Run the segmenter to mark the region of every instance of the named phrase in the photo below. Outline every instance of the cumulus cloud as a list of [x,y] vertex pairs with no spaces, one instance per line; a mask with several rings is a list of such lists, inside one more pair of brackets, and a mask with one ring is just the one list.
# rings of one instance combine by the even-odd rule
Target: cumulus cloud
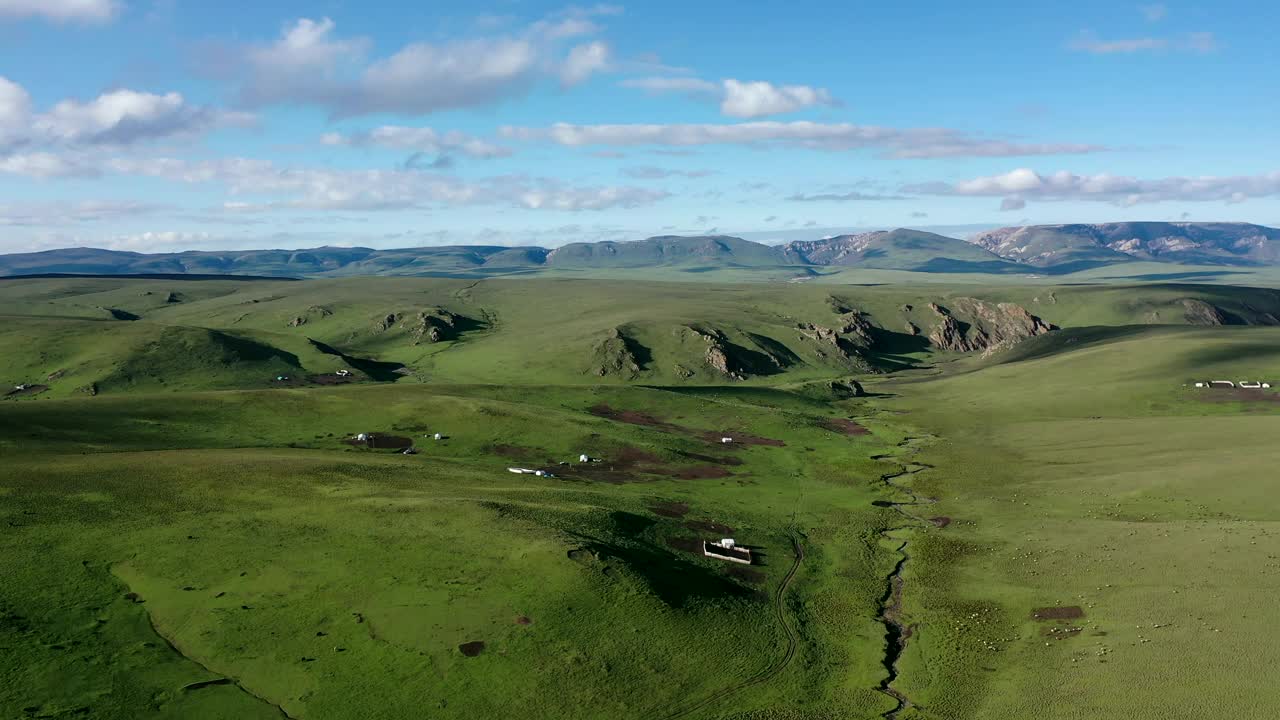
[[1009,210],[1021,209],[1027,201],[1087,201],[1106,202],[1122,206],[1172,201],[1187,202],[1217,202],[1238,203],[1249,199],[1280,196],[1280,171],[1260,175],[1177,177],[1146,179],[1109,174],[1079,175],[1065,171],[1044,175],[1027,168],[1020,168],[1001,175],[980,177],[953,183],[928,183],[904,186],[902,192],[933,195],[1005,197]]
[[172,92],[161,95],[124,89],[107,92],[90,101],[64,100],[42,113],[35,112],[28,92],[16,83],[0,76],[0,148],[29,145],[125,145],[147,140],[206,132],[218,127],[251,124],[255,119],[250,115],[189,104],[180,93]]
[[583,82],[592,75],[607,68],[609,64],[610,52],[608,45],[599,41],[589,43],[577,46],[571,49],[560,71],[561,86],[566,87],[573,87]]
[[629,78],[622,82],[621,86],[642,90],[650,94],[681,94],[696,100],[719,102],[721,113],[727,116],[747,119],[788,113],[815,106],[834,106],[839,104],[826,89],[802,85],[777,85],[764,81],[745,82],[734,79],[725,79],[718,84],[694,77],[658,77]]
[[818,105],[834,105],[835,101],[827,90],[803,85],[787,85],[779,86],[765,81],[743,82],[727,78],[724,82],[724,98],[721,104],[721,111],[724,115],[741,118],[753,118],[787,113]]
[[339,118],[379,113],[422,115],[445,110],[482,106],[523,94],[544,76],[556,76],[569,87],[608,67],[609,47],[600,41],[577,45],[564,56],[562,48],[565,39],[598,31],[589,17],[608,13],[594,8],[534,23],[522,31],[508,36],[458,39],[440,43],[414,42],[383,58],[368,58],[371,43],[365,38],[340,38],[332,19],[299,19],[286,26],[272,44],[235,49],[228,53],[242,67],[238,75],[246,78],[238,91],[242,102],[252,107],[280,104],[315,105]]
[[40,18],[57,22],[77,22],[98,23],[110,21],[116,17],[121,8],[121,4],[115,0],[0,0],[0,20],[8,18]]
[[502,127],[499,133],[506,138],[528,141],[548,141],[567,146],[690,146],[728,144],[764,146],[779,144],[825,150],[879,149],[890,158],[991,157],[1092,153],[1107,150],[1104,146],[1070,143],[1027,143],[978,137],[947,128],[919,128],[901,129],[843,123],[831,124],[808,122],[755,121],[735,124],[638,124],[578,125],[559,123],[546,128]]
[[692,179],[706,177],[716,173],[712,170],[701,169],[695,170],[681,170],[669,169],[652,166],[625,167],[621,172],[626,176],[637,179],[665,179],[673,177],[682,177]]
[[1098,55],[1121,54],[1130,54],[1155,51],[1171,51],[1194,52],[1204,54],[1216,50],[1217,44],[1215,35],[1208,32],[1194,32],[1175,37],[1156,37],[1150,36],[1104,40],[1092,31],[1083,31],[1067,43],[1068,49]]
[[321,137],[322,143],[333,146],[374,147],[442,154],[457,153],[468,157],[488,159],[508,156],[513,153],[510,149],[459,131],[440,132],[430,127],[381,126],[371,130],[345,134],[337,133],[327,133]]

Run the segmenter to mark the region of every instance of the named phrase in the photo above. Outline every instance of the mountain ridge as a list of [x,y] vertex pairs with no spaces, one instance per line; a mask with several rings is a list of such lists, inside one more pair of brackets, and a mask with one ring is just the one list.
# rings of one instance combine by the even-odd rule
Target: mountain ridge
[[343,277],[365,275],[472,277],[533,274],[558,270],[672,268],[690,273],[722,268],[794,270],[798,274],[812,274],[821,268],[864,268],[936,273],[1009,274],[1063,274],[1093,267],[1139,262],[1241,266],[1280,265],[1280,230],[1250,223],[1125,222],[1117,223],[1014,226],[981,232],[965,240],[923,231],[902,228],[840,235],[769,245],[729,235],[676,236],[663,234],[642,240],[570,243],[554,249],[535,246],[461,245],[387,249],[327,246],[315,248],[150,253],[94,248],[70,248],[0,255],[0,276],[64,274],[127,275],[244,275],[286,277]]

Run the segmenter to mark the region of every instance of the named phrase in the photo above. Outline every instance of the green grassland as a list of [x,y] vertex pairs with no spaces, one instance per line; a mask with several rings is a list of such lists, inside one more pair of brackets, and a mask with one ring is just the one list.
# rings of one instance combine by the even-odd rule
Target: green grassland
[[[0,717],[205,718],[903,718],[1273,718],[1280,700],[1261,678],[1280,658],[1270,637],[1280,576],[1280,504],[1273,491],[1280,403],[1274,393],[1193,390],[1193,380],[1280,377],[1280,328],[1251,326],[1280,313],[1276,291],[1222,286],[931,286],[749,285],[569,280],[334,279],[301,282],[68,278],[0,281],[0,381],[47,383],[47,391],[0,401]],[[1018,304],[1061,329],[988,353],[942,352],[924,339],[936,319],[927,304],[961,308],[961,297]],[[844,356],[804,335],[801,325],[836,326],[855,314],[870,321],[872,342]],[[750,568],[701,557],[695,543],[728,535],[757,552]],[[363,431],[412,439],[418,454],[369,449],[347,441]],[[745,370],[732,378],[707,365],[708,336]],[[1080,618],[1036,620],[1035,608],[1080,608]],[[356,382],[332,387],[310,379],[351,368]],[[509,466],[549,469],[556,477],[509,474]],[[1227,326],[1203,326],[1207,304]],[[852,397],[855,377],[870,396]]]

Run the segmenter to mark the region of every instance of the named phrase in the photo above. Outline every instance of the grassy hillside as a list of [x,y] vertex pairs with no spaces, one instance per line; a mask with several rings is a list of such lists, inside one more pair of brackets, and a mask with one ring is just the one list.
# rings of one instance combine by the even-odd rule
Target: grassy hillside
[[[1195,391],[1196,379],[1280,380],[1280,291],[1220,286],[859,286],[390,278],[268,281],[73,278],[0,282],[0,380],[48,387],[0,399],[0,528],[7,534],[0,572],[0,717],[348,718],[378,707],[381,717],[899,718],[903,720],[1128,719],[1202,718],[1233,705],[1242,717],[1268,717],[1280,698],[1237,664],[1267,668],[1280,662],[1267,630],[1276,620],[1280,513],[1271,480],[1280,396],[1274,391]],[[702,542],[730,536],[753,552],[750,566],[705,557]]]
[[[901,662],[901,689],[923,707],[911,718],[1203,717],[1247,694],[1238,716],[1263,717],[1280,704],[1280,697],[1229,668],[1277,663],[1274,644],[1257,640],[1279,617],[1267,599],[1280,583],[1273,558],[1280,549],[1274,526],[1280,514],[1266,469],[1280,459],[1270,438],[1280,427],[1275,393],[1195,390],[1186,383],[1205,378],[1260,379],[1280,377],[1280,331],[1270,328],[1165,328],[1069,332],[1030,341],[1015,352],[942,379],[876,386],[903,398],[886,406],[907,413],[924,433],[937,438],[921,451],[920,460],[938,468],[910,477],[916,495],[938,498],[927,512],[952,519],[945,533],[912,540],[906,581],[907,621],[923,628]],[[1123,681],[1140,674],[1142,684]]]
[[[982,329],[999,341],[999,324],[1013,321],[998,304],[1021,309],[1059,327],[1146,324],[1280,324],[1280,293],[1270,290],[1184,285],[1034,288],[872,287],[657,284],[568,280],[476,281],[387,278],[273,282],[78,279],[9,281],[0,285],[8,316],[0,331],[6,350],[0,354],[0,378],[11,384],[42,383],[54,397],[90,387],[107,393],[135,386],[178,389],[258,388],[275,385],[277,376],[304,383],[340,370],[353,371],[355,379],[406,382],[506,382],[698,384],[799,382],[892,370],[983,341],[960,342]],[[938,345],[943,316],[931,304],[957,315],[955,343]],[[974,298],[995,316],[978,318]]]

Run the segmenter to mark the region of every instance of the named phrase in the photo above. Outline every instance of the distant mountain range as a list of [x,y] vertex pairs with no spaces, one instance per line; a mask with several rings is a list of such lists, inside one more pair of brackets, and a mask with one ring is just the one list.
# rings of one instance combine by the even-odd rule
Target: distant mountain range
[[1179,264],[1252,266],[1280,265],[1280,229],[1242,223],[1186,223],[1128,222],[1124,223],[1008,227],[979,233],[967,241],[918,230],[877,231],[768,245],[729,236],[661,236],[633,242],[572,243],[558,248],[487,246],[453,246],[382,250],[332,247],[299,250],[194,251],[151,254],[83,248],[0,255],[0,276],[43,274],[92,274],[115,275],[158,274],[329,277],[358,275],[483,276],[531,274],[552,270],[671,268],[692,272],[725,268],[794,269],[799,275],[820,268],[853,267],[935,273],[1066,273],[1088,268],[1137,261],[1152,261]]

